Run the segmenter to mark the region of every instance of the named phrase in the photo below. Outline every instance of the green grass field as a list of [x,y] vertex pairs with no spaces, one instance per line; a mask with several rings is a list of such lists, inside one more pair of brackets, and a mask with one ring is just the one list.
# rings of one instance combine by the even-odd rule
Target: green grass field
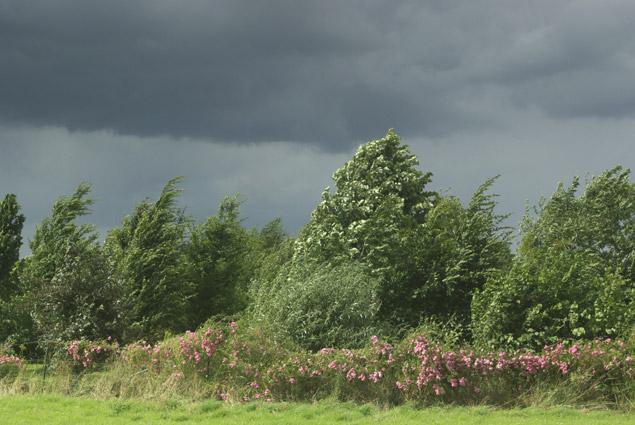
[[158,403],[109,400],[105,401],[49,395],[35,396],[0,396],[0,421],[3,425],[82,424],[100,425],[105,424],[237,424],[324,424],[343,423],[366,424],[502,424],[508,425],[521,424],[621,424],[635,424],[635,415],[604,410],[584,411],[561,408],[555,409],[525,409],[501,410],[482,407],[433,408],[417,409],[406,406],[387,410],[368,405],[360,406],[341,403],[321,402],[317,404],[257,403],[230,405],[214,401],[202,403],[184,403],[174,402]]

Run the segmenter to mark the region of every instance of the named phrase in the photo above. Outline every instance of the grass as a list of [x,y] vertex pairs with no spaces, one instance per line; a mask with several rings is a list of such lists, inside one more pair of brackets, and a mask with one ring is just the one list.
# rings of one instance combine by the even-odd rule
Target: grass
[[563,425],[572,424],[635,424],[635,414],[604,410],[587,411],[564,408],[540,409],[535,408],[506,410],[483,407],[452,407],[417,409],[408,405],[390,409],[381,409],[373,405],[358,405],[325,401],[314,404],[290,403],[249,403],[232,405],[216,401],[193,403],[170,401],[161,403],[124,400],[100,400],[54,395],[13,395],[0,397],[0,416],[3,425],[80,424],[102,425],[113,424],[213,424],[225,425],[254,423],[263,424],[326,424],[343,423],[366,424],[489,424],[522,425],[553,424]]

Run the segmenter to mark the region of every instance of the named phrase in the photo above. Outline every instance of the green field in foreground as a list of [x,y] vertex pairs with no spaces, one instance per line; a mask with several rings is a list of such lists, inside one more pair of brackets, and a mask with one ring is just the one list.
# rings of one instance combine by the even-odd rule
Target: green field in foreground
[[255,403],[236,405],[229,405],[214,401],[202,403],[184,403],[174,402],[156,403],[110,400],[106,401],[49,395],[35,396],[0,396],[0,421],[3,425],[24,424],[50,425],[59,424],[186,424],[190,423],[199,424],[324,424],[343,423],[368,424],[500,424],[635,424],[635,415],[611,411],[583,411],[560,408],[556,409],[525,409],[501,410],[482,407],[466,408],[462,407],[417,409],[406,406],[385,410],[369,405],[361,406],[341,403],[323,402],[311,404],[278,403],[266,404]]

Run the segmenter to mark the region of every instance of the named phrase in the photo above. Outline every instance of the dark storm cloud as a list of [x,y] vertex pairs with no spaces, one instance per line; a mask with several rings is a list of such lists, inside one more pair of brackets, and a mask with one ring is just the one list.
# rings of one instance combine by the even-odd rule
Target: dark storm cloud
[[406,136],[444,137],[455,132],[499,125],[501,108],[535,108],[548,117],[625,117],[635,112],[635,45],[632,34],[635,15],[635,2],[570,2],[446,1],[440,2],[314,1],[104,1],[0,0],[0,118],[5,124],[35,126],[52,125],[74,130],[111,130],[119,134],[197,138],[225,142],[292,141],[314,143],[330,150],[342,150],[394,127]]

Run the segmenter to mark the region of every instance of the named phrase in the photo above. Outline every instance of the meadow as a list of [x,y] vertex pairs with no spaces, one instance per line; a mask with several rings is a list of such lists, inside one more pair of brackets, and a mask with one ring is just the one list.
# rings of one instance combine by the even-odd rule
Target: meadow
[[543,409],[534,408],[501,410],[484,407],[443,407],[419,409],[409,405],[386,410],[372,405],[359,405],[331,402],[322,402],[314,404],[294,403],[258,403],[233,405],[216,401],[194,403],[174,402],[152,402],[109,400],[104,401],[75,397],[67,397],[55,395],[33,396],[0,396],[0,417],[5,425],[37,425],[44,423],[51,425],[74,423],[88,423],[92,425],[161,424],[201,424],[210,423],[226,425],[254,423],[263,424],[332,424],[336,423],[369,424],[427,424],[442,425],[446,424],[539,425],[556,424],[560,425],[577,424],[599,425],[608,424],[635,424],[635,415],[603,410],[590,410],[584,411],[567,408]]

